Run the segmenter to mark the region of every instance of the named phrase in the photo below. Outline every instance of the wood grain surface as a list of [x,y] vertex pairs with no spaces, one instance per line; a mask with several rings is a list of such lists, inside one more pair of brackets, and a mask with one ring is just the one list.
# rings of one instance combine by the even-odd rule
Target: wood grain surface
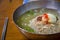
[[[27,39],[18,29],[14,23],[12,19],[12,16],[14,12],[16,9],[17,8],[22,5],[23,0],[2,0],[0,4],[0,18],[3,17],[8,17],[9,19],[9,21],[7,31],[5,40],[27,40]],[[0,24],[1,29],[0,27],[1,30],[2,28],[3,24],[3,21],[1,21]],[[0,29],[0,35],[1,33],[1,31]]]
[[4,18],[0,18],[0,40],[1,40],[1,36],[3,28],[4,22]]

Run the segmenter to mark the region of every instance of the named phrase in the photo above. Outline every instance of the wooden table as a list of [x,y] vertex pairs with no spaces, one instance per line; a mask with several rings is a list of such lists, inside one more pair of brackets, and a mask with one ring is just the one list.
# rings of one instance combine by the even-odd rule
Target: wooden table
[[[17,7],[18,8],[20,5],[22,5],[23,0],[12,0],[12,1],[9,1],[9,0],[4,0],[0,3],[0,19],[1,17],[4,18],[4,17],[8,17],[9,18],[8,28],[7,28],[6,38],[5,38],[6,40],[29,40],[18,29],[14,23],[12,19],[12,16]],[[4,23],[3,20],[0,21],[0,35],[2,31],[2,28],[3,28],[3,23]],[[58,0],[59,2],[60,0]],[[1,36],[1,35],[0,36]]]
[[[9,40],[27,40],[27,39],[18,29],[14,23],[12,19],[12,16],[14,12],[16,9],[17,8],[21,5],[22,5],[23,0],[12,0],[11,2],[8,0],[3,0],[0,4],[0,18],[3,17],[8,17],[9,19],[8,28],[7,29],[6,38],[4,39]],[[0,25],[1,23],[2,25],[1,25],[0,26],[2,30],[3,20],[2,22],[1,20]],[[1,29],[0,32],[1,35]]]

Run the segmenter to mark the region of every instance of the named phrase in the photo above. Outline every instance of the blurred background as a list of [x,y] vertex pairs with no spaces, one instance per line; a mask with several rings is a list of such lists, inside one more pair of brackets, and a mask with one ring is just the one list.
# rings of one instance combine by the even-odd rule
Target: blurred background
[[[0,38],[1,40],[2,31],[4,23],[5,17],[8,17],[9,19],[8,26],[6,34],[5,40],[28,40],[18,29],[14,23],[12,19],[12,16],[14,12],[16,9],[17,8],[23,4],[28,3],[26,2],[37,1],[41,1],[41,0],[0,0]],[[59,3],[60,0],[48,0],[48,1],[54,1],[58,1]],[[42,0],[46,2],[47,0]]]

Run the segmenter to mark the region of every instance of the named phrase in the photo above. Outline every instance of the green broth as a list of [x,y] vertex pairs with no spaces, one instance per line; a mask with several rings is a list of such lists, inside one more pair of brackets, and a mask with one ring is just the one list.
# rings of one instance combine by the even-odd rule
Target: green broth
[[28,26],[29,22],[29,19],[30,21],[33,17],[34,19],[34,11],[31,10],[22,15],[18,18],[17,23],[20,27],[28,31],[29,32],[34,32],[34,30]]

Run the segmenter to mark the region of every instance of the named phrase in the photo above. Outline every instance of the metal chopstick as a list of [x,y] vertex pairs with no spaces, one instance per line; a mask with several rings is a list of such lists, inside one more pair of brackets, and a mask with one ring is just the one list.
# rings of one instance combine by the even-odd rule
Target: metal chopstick
[[2,33],[1,40],[5,40],[6,33],[8,21],[8,17],[6,17],[4,23],[3,29]]

